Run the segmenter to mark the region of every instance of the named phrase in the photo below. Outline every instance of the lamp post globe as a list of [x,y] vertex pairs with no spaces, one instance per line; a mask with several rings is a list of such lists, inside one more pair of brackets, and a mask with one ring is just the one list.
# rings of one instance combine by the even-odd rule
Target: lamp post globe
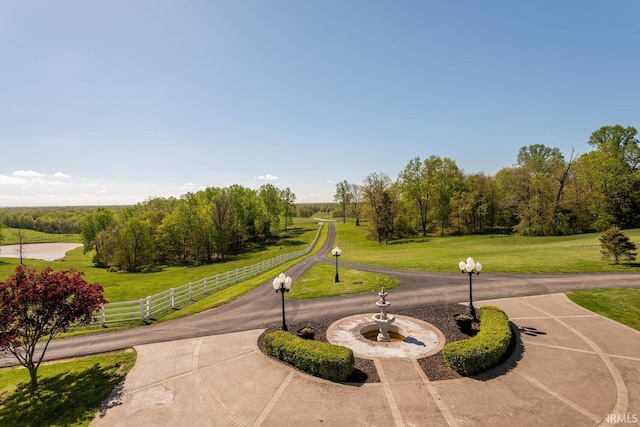
[[288,331],[287,324],[286,326],[285,312],[284,293],[289,291],[292,285],[292,281],[291,277],[287,276],[283,273],[282,273],[273,280],[272,285],[275,291],[281,294],[282,308],[282,324],[281,329],[284,331]]
[[458,266],[462,274],[469,274],[469,303],[467,309],[465,313],[472,317],[474,321],[477,320],[475,307],[473,305],[472,282],[472,278],[474,274],[479,275],[482,269],[482,264],[474,261],[472,257],[468,257],[466,261],[460,261]]
[[336,261],[336,268],[334,284],[339,282],[338,263],[338,259],[340,256],[342,252],[342,250],[338,247],[337,246],[332,250],[331,254],[335,257]]

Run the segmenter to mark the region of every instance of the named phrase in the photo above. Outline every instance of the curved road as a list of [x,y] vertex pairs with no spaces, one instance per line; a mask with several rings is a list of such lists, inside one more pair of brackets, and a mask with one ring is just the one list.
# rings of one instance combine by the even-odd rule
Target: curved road
[[[270,280],[232,302],[214,309],[173,321],[164,322],[128,329],[53,340],[46,352],[46,360],[74,357],[123,349],[137,345],[271,327],[279,327],[281,323],[281,297],[274,292]],[[474,300],[481,300],[555,293],[592,288],[621,287],[640,287],[640,275],[636,273],[614,274],[595,274],[482,274],[474,278]],[[398,279],[402,285],[389,292],[394,309],[402,309],[427,305],[464,302],[468,300],[468,281],[458,273],[431,273],[393,269],[342,262],[340,266],[390,275]],[[375,292],[328,298],[302,300],[286,299],[286,316],[288,321],[295,322],[322,317],[346,316],[376,310],[375,305],[378,295]],[[299,262],[286,271],[295,281],[317,262],[333,263],[327,256],[333,245],[335,237],[335,225],[330,221],[327,240],[318,253]],[[16,365],[16,359],[8,354],[0,358],[0,367]]]

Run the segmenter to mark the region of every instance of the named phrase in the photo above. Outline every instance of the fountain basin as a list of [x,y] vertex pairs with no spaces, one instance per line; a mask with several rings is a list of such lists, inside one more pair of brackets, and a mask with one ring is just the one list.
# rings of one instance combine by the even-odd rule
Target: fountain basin
[[429,323],[410,317],[395,315],[395,322],[388,329],[390,333],[397,334],[405,338],[401,340],[390,342],[380,342],[366,338],[363,334],[377,332],[379,327],[372,319],[371,314],[362,314],[343,318],[333,323],[327,330],[327,340],[333,344],[345,346],[351,349],[356,357],[368,359],[385,358],[409,358],[420,359],[436,353],[441,350],[445,343],[445,338],[441,331]]

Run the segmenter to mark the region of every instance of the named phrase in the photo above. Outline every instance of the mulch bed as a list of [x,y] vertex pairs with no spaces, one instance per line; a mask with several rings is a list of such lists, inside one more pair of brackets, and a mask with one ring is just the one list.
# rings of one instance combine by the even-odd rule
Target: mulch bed
[[[468,338],[470,336],[459,331],[452,316],[464,312],[465,307],[458,304],[448,304],[446,305],[435,305],[403,310],[394,310],[392,314],[416,318],[432,324],[442,332],[448,343]],[[447,366],[440,351],[434,355],[418,360],[427,377],[432,381],[460,378],[461,376]],[[356,358],[354,375],[346,382],[365,383],[380,382],[373,360]],[[312,321],[287,324],[289,331],[293,332],[308,325],[316,330],[315,340],[327,342],[326,331],[330,325],[342,317],[317,319]],[[263,341],[261,335],[258,345],[264,353]]]

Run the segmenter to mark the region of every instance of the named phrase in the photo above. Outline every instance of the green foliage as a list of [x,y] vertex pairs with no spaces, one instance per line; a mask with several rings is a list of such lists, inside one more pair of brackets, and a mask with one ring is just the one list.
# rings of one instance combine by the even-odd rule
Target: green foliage
[[619,264],[620,258],[625,258],[631,261],[636,260],[636,245],[627,236],[622,233],[618,227],[610,227],[599,239],[601,246],[601,253],[604,259],[614,259],[615,264]]
[[95,209],[92,207],[48,207],[46,208],[4,208],[0,210],[0,223],[8,227],[24,229],[47,233],[62,234],[79,234],[81,230],[81,224],[85,216],[91,213]]
[[464,375],[472,375],[496,366],[507,350],[512,337],[512,333],[508,318],[501,308],[490,306],[486,306],[479,309],[480,325],[480,330],[477,335],[471,338],[446,344],[442,351],[444,359],[449,367]]
[[[111,272],[103,268],[96,267],[92,261],[93,253],[84,254],[82,248],[69,251],[63,260],[47,261],[28,259],[24,262],[31,268],[42,269],[50,266],[55,269],[74,268],[84,272],[87,281],[100,283],[105,288],[105,298],[111,302],[134,300],[194,281],[268,260],[287,252],[306,248],[318,233],[318,222],[312,219],[296,219],[294,227],[281,234],[281,238],[276,242],[255,247],[252,251],[240,254],[234,254],[221,261],[200,265],[185,265],[165,266],[143,273]],[[12,274],[19,262],[18,258],[2,258],[0,252],[0,280]],[[52,239],[58,235],[45,235],[40,233],[45,241],[47,236]],[[73,235],[73,242],[79,242],[79,235]],[[326,226],[321,235],[326,236]]]
[[[90,284],[83,279],[83,273],[75,270],[67,270],[53,271],[50,267],[38,272],[23,265],[18,265],[13,275],[0,284],[0,351],[6,351],[16,357],[19,363],[29,370],[31,377],[31,386],[34,390],[38,386],[37,371],[42,361],[49,342],[57,335],[67,330],[71,324],[88,325],[92,320],[93,313],[106,302],[103,297],[103,288],[98,284]],[[41,340],[46,344],[36,351],[36,346]]]
[[346,347],[310,340],[302,339],[284,331],[272,331],[264,335],[264,342],[265,348],[269,354],[312,375],[332,381],[345,381],[353,373],[355,361],[352,350]]
[[587,309],[619,322],[640,331],[640,288],[609,288],[605,289],[600,289],[584,290],[568,293],[568,297],[575,303]]
[[236,185],[225,188],[210,187],[196,193],[188,193],[177,199],[155,198],[114,212],[101,208],[84,218],[82,230],[83,241],[87,250],[95,250],[95,266],[110,267],[129,272],[150,271],[162,265],[197,265],[225,259],[231,255],[253,250],[257,246],[276,242],[282,234],[283,224],[285,233],[293,223],[295,195],[289,188],[281,190],[270,184],[266,184],[256,191]]
[[29,374],[24,367],[0,368],[0,425],[5,427],[22,426],[85,426],[89,425],[105,399],[124,378],[135,363],[136,353],[132,351],[86,357],[68,361],[43,364],[40,370],[41,385],[34,393],[29,387]]

